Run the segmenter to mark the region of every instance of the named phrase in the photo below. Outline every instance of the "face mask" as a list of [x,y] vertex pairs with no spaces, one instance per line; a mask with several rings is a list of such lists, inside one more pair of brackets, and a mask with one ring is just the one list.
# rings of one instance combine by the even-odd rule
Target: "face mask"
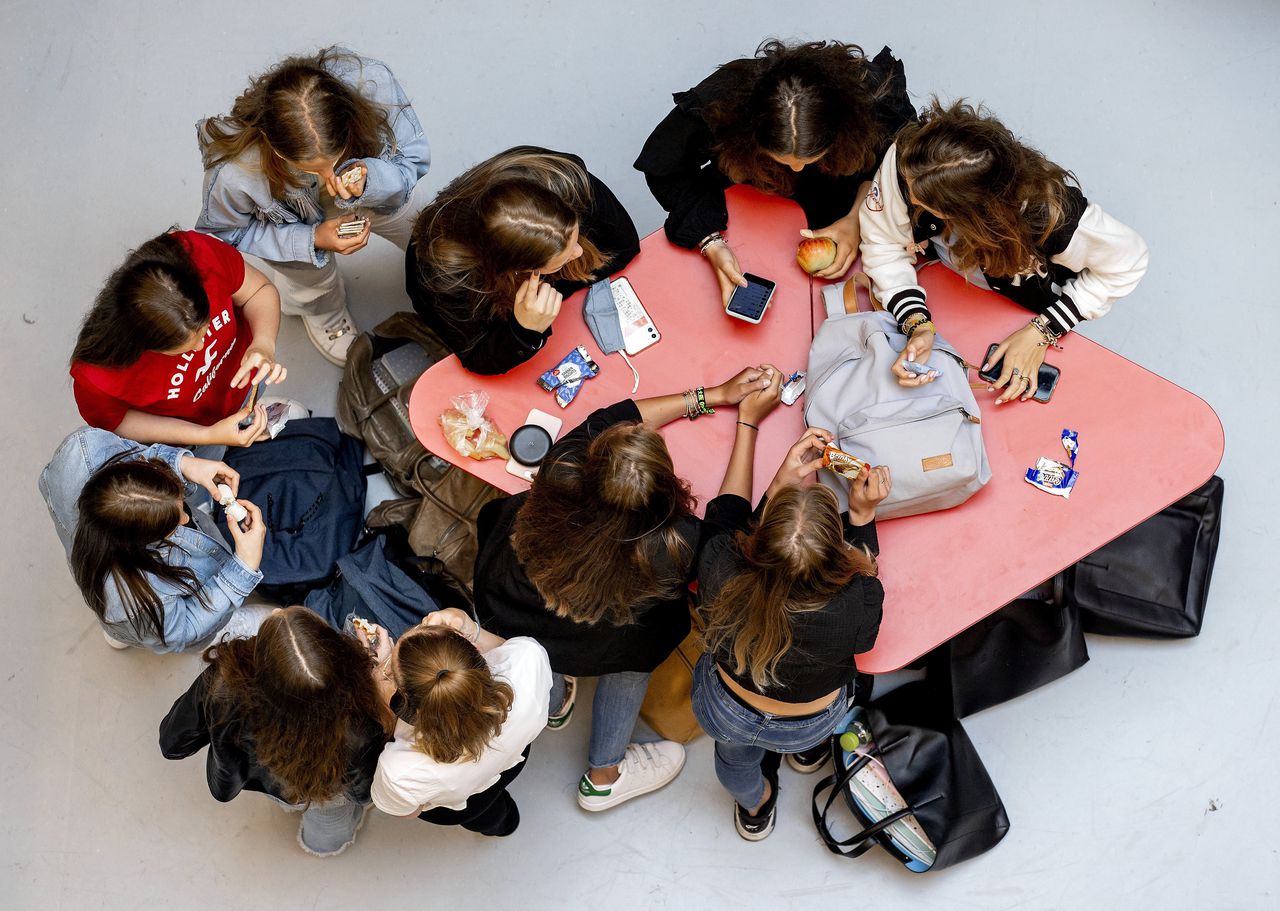
[[595,282],[588,290],[583,315],[597,345],[603,354],[610,354],[622,350],[624,346],[623,335],[616,305],[608,278]]

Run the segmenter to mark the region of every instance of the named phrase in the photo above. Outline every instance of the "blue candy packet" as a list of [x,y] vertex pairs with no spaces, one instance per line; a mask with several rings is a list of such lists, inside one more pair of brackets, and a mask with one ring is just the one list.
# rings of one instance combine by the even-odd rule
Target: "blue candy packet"
[[1028,483],[1050,494],[1068,499],[1078,477],[1078,472],[1066,464],[1041,457],[1033,468],[1027,469],[1025,479]]
[[555,399],[562,409],[574,400],[584,381],[598,375],[600,369],[588,353],[585,346],[576,346],[560,363],[557,367],[542,374],[537,381],[538,385],[545,390],[555,392]]

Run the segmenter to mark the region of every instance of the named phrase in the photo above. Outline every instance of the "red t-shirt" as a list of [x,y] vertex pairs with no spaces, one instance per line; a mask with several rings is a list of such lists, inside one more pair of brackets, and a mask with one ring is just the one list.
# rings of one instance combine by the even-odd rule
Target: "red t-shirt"
[[232,296],[243,284],[245,276],[244,258],[235,248],[213,237],[195,232],[177,232],[174,236],[183,244],[200,276],[209,302],[209,323],[202,351],[171,355],[149,350],[129,367],[117,369],[88,365],[78,361],[72,363],[73,392],[81,415],[89,425],[114,431],[129,409],[210,425],[241,409],[249,388],[233,389],[229,384],[252,340],[252,332],[240,309],[232,304]]

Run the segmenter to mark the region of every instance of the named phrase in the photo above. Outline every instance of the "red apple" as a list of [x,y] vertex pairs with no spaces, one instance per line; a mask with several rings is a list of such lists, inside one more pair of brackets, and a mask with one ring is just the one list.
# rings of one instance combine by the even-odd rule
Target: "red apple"
[[827,268],[834,263],[837,253],[837,244],[829,238],[824,237],[804,238],[798,245],[796,261],[799,266],[810,275]]

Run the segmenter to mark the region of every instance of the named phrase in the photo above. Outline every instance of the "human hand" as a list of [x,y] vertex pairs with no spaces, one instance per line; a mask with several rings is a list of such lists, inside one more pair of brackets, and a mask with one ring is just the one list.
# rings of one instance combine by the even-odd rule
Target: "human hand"
[[935,369],[926,374],[918,375],[912,373],[902,366],[907,361],[924,364],[931,354],[935,333],[927,330],[922,330],[914,333],[891,369],[897,378],[899,385],[906,387],[920,386],[933,381],[939,374]]
[[831,265],[824,269],[814,273],[814,277],[826,279],[838,279],[846,273],[858,256],[860,243],[860,225],[857,212],[840,219],[827,227],[813,230],[805,229],[800,231],[801,236],[807,238],[825,237],[834,241],[837,246],[835,259]]
[[360,197],[364,191],[367,174],[367,167],[358,162],[340,174],[333,172],[325,178],[327,191],[336,198],[348,199]]
[[330,251],[345,255],[355,252],[366,246],[371,235],[370,228],[371,224],[366,218],[363,230],[354,236],[340,237],[337,232],[339,225],[355,219],[355,215],[345,215],[324,220],[315,226],[313,244],[316,249]]
[[823,449],[833,441],[834,435],[828,430],[810,427],[790,448],[766,491],[766,496],[771,497],[786,486],[802,483],[809,477],[821,468]]
[[541,333],[546,331],[553,323],[561,309],[563,297],[551,284],[543,282],[537,273],[533,273],[519,286],[516,292],[513,310],[513,316],[518,324],[531,331]]
[[444,626],[453,630],[469,640],[474,636],[478,628],[478,623],[470,615],[458,608],[446,608],[429,613],[423,620],[421,626]]
[[356,624],[354,628],[356,638],[368,649],[379,664],[383,662],[390,656],[392,649],[392,641],[389,631],[385,628],[376,624],[370,624],[375,631],[376,645],[371,647],[369,637],[361,625]]
[[260,567],[266,536],[266,526],[260,509],[249,500],[236,500],[246,510],[247,516],[239,522],[232,520],[228,514],[226,519],[234,544],[235,555],[251,570],[257,571]]
[[[266,409],[261,405],[256,405],[251,411],[246,408],[208,427],[206,432],[207,442],[211,444],[241,447],[248,447],[258,440],[269,438]],[[240,422],[252,413],[253,420],[245,429],[239,426]]]
[[851,523],[858,526],[865,525],[874,520],[877,505],[887,497],[893,487],[888,467],[884,465],[865,468],[851,483],[849,494],[849,514]]
[[738,406],[738,414],[740,420],[758,427],[760,421],[773,411],[781,403],[780,395],[783,378],[783,372],[771,365],[763,365],[758,369],[763,370],[768,383],[764,388],[750,391],[743,397]]
[[209,492],[216,503],[219,499],[220,495],[217,489],[217,483],[223,483],[229,486],[234,494],[238,493],[239,473],[223,462],[204,459],[193,456],[183,456],[180,461],[179,465],[182,476],[185,480],[198,484]]
[[752,366],[745,368],[723,383],[713,387],[706,388],[705,393],[707,404],[712,407],[738,405],[748,394],[766,389],[770,381],[770,372],[779,373],[775,368],[764,366]]
[[749,286],[744,276],[734,253],[725,242],[717,242],[706,247],[703,254],[712,267],[722,295],[722,306],[727,307],[735,288]]
[[1045,358],[1046,350],[1043,336],[1033,325],[1028,325],[1010,335],[999,345],[981,369],[985,370],[1003,358],[1002,370],[996,381],[988,386],[988,392],[1007,386],[1002,394],[996,399],[995,404],[1001,404],[1020,396],[1023,402],[1033,396],[1037,390],[1039,369]]
[[282,365],[275,362],[274,347],[256,342],[246,350],[239,367],[233,377],[230,384],[232,388],[242,388],[248,385],[255,385],[264,381],[268,384],[276,384],[284,381],[287,376],[287,369]]

